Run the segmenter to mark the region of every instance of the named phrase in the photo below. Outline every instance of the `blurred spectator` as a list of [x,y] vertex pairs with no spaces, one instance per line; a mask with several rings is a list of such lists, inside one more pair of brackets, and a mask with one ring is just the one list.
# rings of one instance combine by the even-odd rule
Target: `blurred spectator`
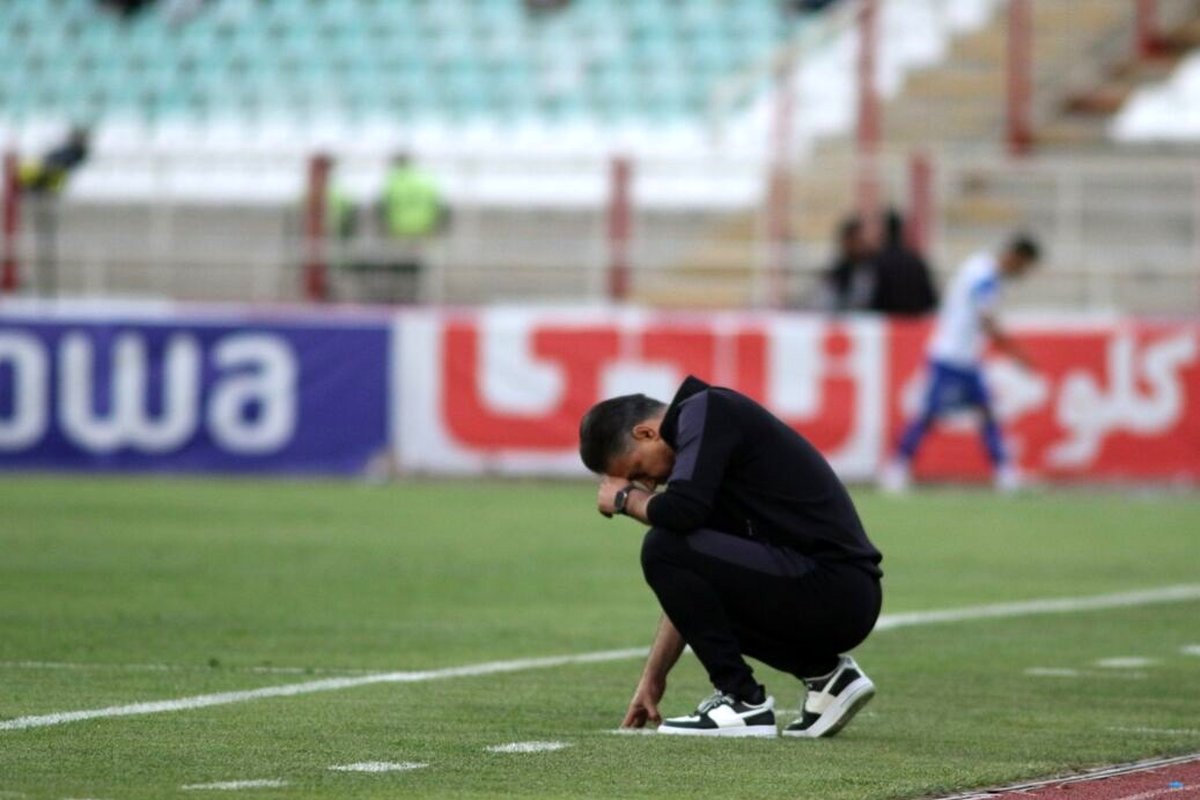
[[325,160],[327,167],[323,228],[326,236],[340,240],[348,240],[357,233],[357,212],[354,204],[342,187],[339,177],[337,164],[334,157],[325,153],[319,153],[316,158]]
[[133,16],[144,7],[150,4],[154,0],[99,0],[99,4],[104,7],[121,15],[122,17],[127,19]]
[[446,214],[439,191],[432,177],[415,166],[407,153],[400,153],[394,157],[384,182],[382,207],[385,230],[392,239],[412,242],[422,240],[438,232],[445,222]]
[[927,262],[921,255],[907,246],[904,239],[904,220],[896,210],[892,209],[887,214],[884,221],[884,241],[882,247],[875,257],[875,285],[870,308],[883,313],[902,315],[919,315],[932,312],[937,307],[938,297]]
[[524,4],[527,11],[531,13],[537,13],[561,10],[567,8],[569,4],[569,0],[524,0]]
[[396,301],[415,299],[426,259],[426,248],[430,239],[444,228],[448,221],[448,213],[433,177],[415,166],[407,153],[399,153],[394,157],[384,182],[381,210],[381,220],[385,234],[394,244],[389,246],[383,263],[378,263],[371,269],[391,273],[391,279],[379,282],[381,288],[371,292],[377,300]]
[[818,12],[833,4],[837,0],[784,0],[783,6],[787,11],[798,14]]
[[837,253],[834,261],[825,272],[818,305],[822,309],[828,311],[848,311],[869,309],[874,295],[876,282],[875,267],[862,223],[857,217],[849,217],[840,224],[837,234]]
[[20,166],[19,181],[22,188],[32,192],[53,193],[61,191],[70,173],[86,160],[89,150],[90,133],[86,128],[74,127],[64,142],[49,151],[39,160],[27,162]]

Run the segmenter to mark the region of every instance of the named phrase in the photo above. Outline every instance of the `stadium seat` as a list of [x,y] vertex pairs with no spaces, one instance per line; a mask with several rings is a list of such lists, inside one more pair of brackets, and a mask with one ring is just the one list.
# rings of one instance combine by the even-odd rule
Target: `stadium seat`
[[23,80],[0,82],[0,122],[33,112],[98,118],[133,115],[152,122],[197,116],[251,118],[274,114],[309,116],[326,100],[329,113],[408,120],[413,115],[453,122],[495,113],[510,121],[524,114],[551,124],[578,117],[600,124],[639,115],[695,118],[712,86],[726,74],[768,53],[788,35],[790,25],[775,2],[731,3],[720,0],[575,0],[566,10],[531,17],[520,0],[211,0],[196,17],[175,26],[160,9],[145,10],[132,20],[121,20],[89,0],[53,0],[0,5],[0,65],[7,76],[19,72]]

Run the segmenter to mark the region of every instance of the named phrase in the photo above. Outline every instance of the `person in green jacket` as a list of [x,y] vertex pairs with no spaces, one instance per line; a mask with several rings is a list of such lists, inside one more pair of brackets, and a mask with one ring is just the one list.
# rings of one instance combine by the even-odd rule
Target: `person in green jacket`
[[415,166],[407,153],[399,153],[394,157],[384,182],[383,195],[383,219],[387,233],[393,238],[408,241],[424,239],[438,232],[444,221],[444,207],[440,193],[432,177]]
[[394,244],[389,247],[384,269],[399,283],[386,293],[391,300],[415,299],[420,293],[421,275],[424,270],[425,244],[445,227],[448,215],[439,190],[432,176],[414,165],[409,154],[401,152],[394,156],[384,180],[381,207],[381,221],[385,236]]

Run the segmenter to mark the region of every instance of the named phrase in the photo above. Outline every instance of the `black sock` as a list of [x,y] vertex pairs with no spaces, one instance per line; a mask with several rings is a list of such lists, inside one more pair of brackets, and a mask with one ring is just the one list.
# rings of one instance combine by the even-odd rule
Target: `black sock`
[[763,703],[766,699],[765,687],[761,685],[756,685],[754,692],[748,695],[743,695],[738,698],[743,702],[753,705],[758,705]]

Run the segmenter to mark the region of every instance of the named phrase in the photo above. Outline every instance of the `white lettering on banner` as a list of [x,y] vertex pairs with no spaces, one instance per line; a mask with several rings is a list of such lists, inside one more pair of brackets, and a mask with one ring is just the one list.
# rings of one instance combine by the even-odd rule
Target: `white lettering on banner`
[[1050,399],[1050,383],[1045,377],[1029,370],[1008,359],[999,359],[985,363],[984,369],[987,385],[995,394],[995,413],[1003,420],[1016,419],[1046,406]]
[[480,382],[488,407],[498,412],[535,415],[545,414],[553,410],[566,388],[561,368],[536,356],[531,339],[537,328],[531,325],[528,313],[506,309],[493,309],[485,316],[482,324]]
[[[295,356],[286,342],[275,336],[262,334],[244,334],[224,340],[215,348],[214,361],[219,368],[231,370],[251,370],[224,377],[215,387],[208,414],[208,423],[214,439],[224,448],[236,453],[259,454],[275,451],[286,444],[294,434],[298,413],[296,401],[298,372]],[[253,416],[246,412],[255,409]]]
[[803,319],[774,326],[769,349],[768,396],[776,412],[807,419],[819,414],[821,401],[821,381],[824,373],[829,369],[821,343],[826,327],[824,320]]
[[[66,440],[88,453],[107,454],[125,448],[148,454],[162,454],[181,448],[196,434],[204,417],[200,411],[205,400],[202,380],[203,348],[197,336],[179,332],[168,337],[161,358],[160,410],[151,411],[153,360],[144,335],[130,330],[116,336],[110,350],[101,346],[84,330],[65,333],[58,345],[58,423]],[[213,439],[222,449],[241,454],[262,454],[276,451],[288,444],[297,427],[299,362],[287,341],[273,334],[232,334],[217,341],[210,356],[219,373],[208,396],[207,421]],[[47,434],[52,413],[49,344],[22,331],[0,331],[0,366],[10,369],[12,390],[9,414],[0,417],[0,453],[16,453],[36,447]],[[109,359],[108,369],[95,368]]]
[[[832,324],[825,320],[809,318],[782,319],[769,326],[767,405],[790,423],[804,423],[825,429],[807,429],[808,436],[843,477],[858,479],[873,476],[884,440],[885,378],[884,326],[877,320],[864,317]],[[849,393],[843,396],[835,395],[835,386],[840,383]]]
[[197,418],[200,348],[194,337],[181,334],[170,337],[163,358],[162,412],[157,420],[151,420],[147,406],[147,353],[144,338],[134,332],[117,336],[112,357],[109,409],[105,418],[93,409],[93,389],[95,382],[93,342],[81,332],[65,335],[60,353],[61,421],[67,437],[90,452],[107,453],[126,446],[153,453],[168,452],[181,446],[195,430]]
[[887,330],[882,321],[860,317],[831,324],[825,320],[774,315],[671,316],[629,312],[525,309],[488,310],[477,315],[408,313],[399,321],[398,391],[397,456],[402,468],[466,474],[497,470],[514,474],[583,474],[577,451],[577,421],[592,403],[611,395],[642,391],[667,401],[690,372],[721,384],[734,386],[774,408],[825,452],[844,476],[865,478],[873,473],[885,435]]
[[[1131,333],[1122,333],[1109,342],[1107,358],[1108,385],[1106,389],[1092,376],[1080,370],[1071,371],[1064,380],[1057,408],[1057,421],[1068,433],[1067,438],[1050,449],[1047,455],[1049,463],[1061,467],[1086,466],[1096,457],[1105,438],[1122,430],[1145,436],[1165,432],[1178,423],[1186,406],[1179,369],[1197,359],[1197,344],[1195,334],[1187,332],[1144,347],[1139,360],[1138,346]],[[1139,379],[1147,385],[1148,391],[1139,391]]]
[[0,451],[17,451],[31,446],[45,435],[48,419],[48,364],[40,342],[34,337],[15,331],[0,332],[0,366],[7,364],[11,372],[12,394],[11,411],[7,419],[0,417]]

